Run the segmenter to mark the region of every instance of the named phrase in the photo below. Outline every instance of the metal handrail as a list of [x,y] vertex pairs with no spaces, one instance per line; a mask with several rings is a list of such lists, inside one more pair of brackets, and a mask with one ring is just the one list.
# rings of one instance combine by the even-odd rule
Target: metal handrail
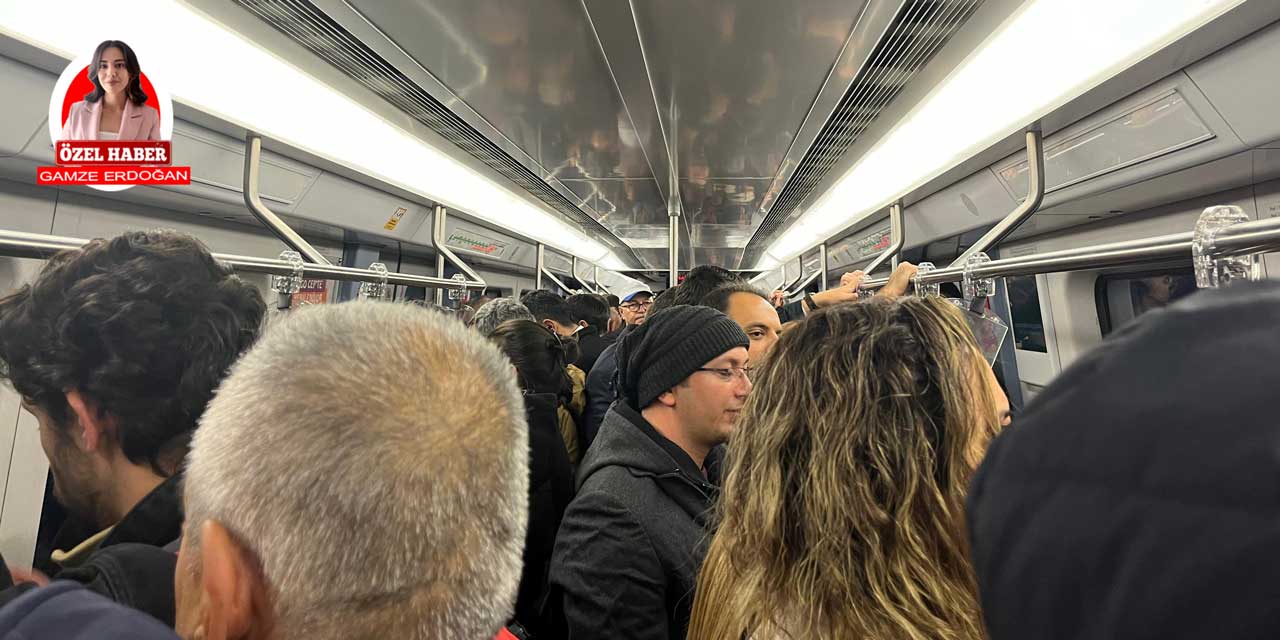
[[[386,273],[329,264],[304,263],[302,277],[342,281],[351,281],[437,288],[459,288],[462,283],[455,280],[390,272]],[[82,248],[88,241],[83,239],[0,230],[0,255],[23,258],[46,259],[59,251]],[[296,275],[294,265],[278,259],[215,253],[213,258],[239,272],[254,273],[282,276]]]
[[[431,248],[434,248],[436,256],[443,256],[461,271],[466,280],[457,280],[463,292],[469,289],[483,289],[488,286],[480,275],[452,251],[444,237],[444,228],[449,216],[448,212],[443,206],[435,205],[435,214],[431,231]],[[436,261],[436,269],[439,269],[439,261]],[[443,278],[444,273],[435,273]]]
[[819,244],[819,269],[820,279],[819,283],[820,291],[826,291],[829,287],[828,279],[829,261],[827,242]]
[[260,197],[259,189],[260,175],[261,136],[251,133],[246,136],[243,193],[245,204],[258,219],[288,246],[299,253],[306,262],[323,265],[331,264],[323,255],[265,206]]
[[1017,229],[1023,222],[1037,211],[1044,200],[1045,192],[1044,157],[1041,131],[1037,129],[1026,132],[1026,144],[1028,168],[1029,191],[1027,196],[1020,205],[992,228],[970,247],[963,252],[951,263],[950,268],[962,267],[971,256],[979,252],[984,252],[1000,243]]
[[903,208],[901,200],[892,203],[889,210],[890,228],[890,246],[873,259],[864,269],[864,273],[870,274],[899,253],[903,247],[905,242],[903,224]]
[[549,278],[554,283],[562,290],[568,292],[576,291],[562,282],[555,274],[545,267],[545,245],[540,243],[537,246],[536,259],[535,289],[543,289],[543,277]]
[[584,277],[579,277],[577,268],[579,260],[577,256],[571,256],[571,271],[574,278],[576,280],[580,283],[585,291],[591,294],[599,294],[598,290]]
[[[1185,232],[1150,238],[1109,243],[1087,247],[991,261],[973,268],[971,272],[974,277],[993,278],[1106,268],[1192,257],[1192,232]],[[1280,217],[1223,227],[1214,237],[1215,255],[1220,257],[1280,251]],[[917,281],[922,284],[933,284],[964,281],[964,267],[953,266],[920,274]],[[883,287],[890,279],[885,277],[864,281],[862,287],[869,290]]]

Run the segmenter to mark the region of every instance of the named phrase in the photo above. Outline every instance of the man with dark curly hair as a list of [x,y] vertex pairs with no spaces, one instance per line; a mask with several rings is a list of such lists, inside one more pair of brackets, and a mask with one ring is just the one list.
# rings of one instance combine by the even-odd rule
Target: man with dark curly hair
[[[39,423],[40,440],[54,479],[54,496],[70,515],[54,541],[55,578],[78,581],[103,594],[173,623],[172,554],[154,552],[179,538],[183,519],[179,487],[180,469],[197,422],[227,370],[256,339],[267,307],[257,289],[241,281],[194,237],[171,231],[133,231],[51,256],[35,281],[0,299],[0,378],[10,383]],[[0,591],[0,605],[30,586],[26,583]],[[0,563],[0,587],[10,587],[13,579]]]

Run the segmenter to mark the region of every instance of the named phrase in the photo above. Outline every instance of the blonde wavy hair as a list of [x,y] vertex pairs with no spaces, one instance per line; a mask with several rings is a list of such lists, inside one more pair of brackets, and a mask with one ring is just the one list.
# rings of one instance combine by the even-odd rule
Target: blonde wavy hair
[[718,514],[719,526],[698,579],[689,640],[796,638],[963,640],[982,638],[984,633],[963,522],[964,495],[976,461],[972,453],[999,430],[995,401],[980,367],[986,366],[961,311],[939,298],[903,298],[841,305],[815,313],[787,332],[755,376],[755,387],[729,447],[728,464]]

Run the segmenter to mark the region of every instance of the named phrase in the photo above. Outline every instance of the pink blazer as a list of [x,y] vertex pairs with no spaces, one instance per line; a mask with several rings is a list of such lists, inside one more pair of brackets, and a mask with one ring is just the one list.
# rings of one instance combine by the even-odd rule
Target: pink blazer
[[[160,119],[158,110],[145,104],[140,106],[126,100],[125,108],[119,129],[119,140],[137,141],[142,140],[160,140]],[[72,105],[62,135],[62,140],[98,140],[99,123],[103,101],[92,103],[83,100]]]

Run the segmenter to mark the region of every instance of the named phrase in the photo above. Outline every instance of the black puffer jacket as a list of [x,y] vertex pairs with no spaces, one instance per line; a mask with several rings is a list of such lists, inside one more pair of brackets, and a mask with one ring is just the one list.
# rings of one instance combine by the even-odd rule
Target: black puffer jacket
[[549,625],[558,616],[554,610],[559,604],[548,597],[548,573],[555,540],[565,509],[573,498],[574,488],[573,472],[558,429],[557,398],[554,394],[526,394],[524,398],[529,432],[530,461],[529,516],[523,560],[523,568],[516,606],[516,620],[537,637],[552,637]]
[[[685,637],[690,614],[696,577],[705,553],[707,513],[719,493],[713,479],[708,481],[686,456],[673,455],[674,444],[659,442],[660,437],[638,412],[621,401],[612,407],[578,474],[579,491],[562,522],[553,557],[551,582],[562,593],[569,638],[668,639]],[[715,469],[715,460],[709,457],[707,467]]]
[[1069,368],[1028,407],[1028,413],[994,442],[971,487],[968,512],[973,556],[991,640],[1152,640],[1174,638],[1250,639],[1280,637],[1280,420],[1275,409],[1280,380],[1280,282],[1199,293],[1162,311],[1152,312]]

